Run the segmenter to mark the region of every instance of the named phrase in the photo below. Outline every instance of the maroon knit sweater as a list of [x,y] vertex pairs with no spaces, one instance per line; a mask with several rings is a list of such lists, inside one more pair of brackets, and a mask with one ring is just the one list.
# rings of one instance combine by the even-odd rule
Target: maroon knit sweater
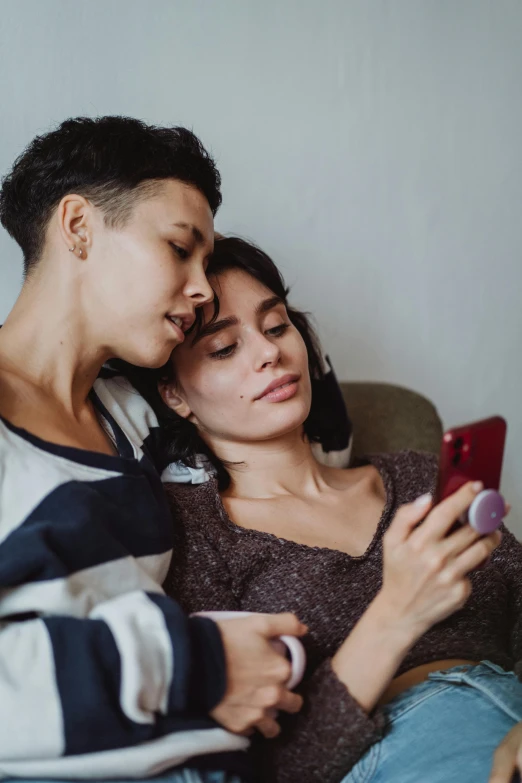
[[[272,783],[338,783],[370,746],[382,736],[385,720],[379,709],[368,716],[333,673],[329,662],[380,589],[382,580],[382,538],[398,507],[435,488],[436,457],[425,453],[405,452],[399,454],[373,456],[368,459],[380,471],[386,491],[386,504],[372,542],[363,556],[353,557],[337,550],[308,546],[235,525],[225,511],[214,480],[202,485],[171,484],[167,488],[175,523],[174,559],[165,584],[166,592],[176,598],[189,613],[201,610],[238,610],[273,613],[291,610],[310,628],[305,642],[308,660],[307,674],[300,688],[306,702],[298,716],[281,715],[282,734],[275,740],[255,742],[252,750],[264,781]],[[427,632],[408,653],[397,674],[424,663],[442,659],[490,660],[511,670],[522,657],[522,545],[504,527],[502,543],[486,567],[472,574],[473,592],[465,607]]]

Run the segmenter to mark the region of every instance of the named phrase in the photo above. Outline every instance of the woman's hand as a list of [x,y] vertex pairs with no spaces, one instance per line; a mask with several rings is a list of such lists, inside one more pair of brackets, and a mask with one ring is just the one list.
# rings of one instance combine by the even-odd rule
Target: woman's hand
[[426,496],[400,508],[384,537],[383,585],[380,591],[332,659],[332,667],[338,678],[345,684],[352,695],[368,713],[372,710],[392,679],[405,656],[418,639],[434,624],[444,619],[464,605],[472,589],[467,574],[483,562],[501,542],[499,531],[483,538],[468,525],[461,526],[454,532],[448,533],[454,524],[468,508],[476,495],[483,489],[482,485],[469,483],[431,510],[431,496]]
[[514,775],[516,771],[522,772],[522,721],[514,726],[501,742],[494,754],[493,764],[489,780],[489,783],[511,783]]
[[302,697],[288,690],[286,686],[291,674],[291,666],[287,659],[273,649],[271,640],[281,635],[303,636],[308,629],[292,614],[284,613],[275,615],[261,614],[216,621],[221,633],[227,666],[227,688],[224,698],[210,715],[229,730],[238,734],[249,734],[256,728],[267,738],[276,737],[280,730],[274,716],[279,709],[292,713],[298,712],[302,705]]
[[434,624],[443,620],[463,606],[470,595],[471,585],[468,574],[490,556],[502,539],[499,530],[483,538],[467,523],[450,533],[452,526],[466,511],[476,496],[484,488],[480,482],[469,482],[430,511],[432,497],[424,496],[400,508],[384,537],[383,585],[378,599],[387,606],[389,619],[409,630],[413,643]]

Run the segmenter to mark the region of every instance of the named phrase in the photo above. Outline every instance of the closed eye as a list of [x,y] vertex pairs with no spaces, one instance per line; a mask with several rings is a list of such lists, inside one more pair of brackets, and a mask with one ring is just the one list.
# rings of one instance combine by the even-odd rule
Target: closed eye
[[266,334],[273,336],[278,337],[282,336],[286,331],[289,327],[291,325],[287,323],[283,323],[266,331]]
[[185,249],[179,246],[172,242],[169,242],[169,244],[174,251],[181,260],[185,260],[189,257],[189,252]]
[[215,351],[209,354],[210,358],[220,359],[224,359],[232,355],[238,343],[235,343],[223,348]]
[[[234,352],[237,346],[237,343],[233,343],[221,349],[214,351],[209,354],[209,357],[213,359],[225,359],[231,356]],[[288,323],[282,323],[266,331],[265,334],[277,338],[282,336],[291,325]]]

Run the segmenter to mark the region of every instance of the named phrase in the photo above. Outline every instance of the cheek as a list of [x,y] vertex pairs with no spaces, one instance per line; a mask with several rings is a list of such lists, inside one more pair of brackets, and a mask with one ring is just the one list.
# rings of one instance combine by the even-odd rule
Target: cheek
[[297,329],[292,329],[282,349],[285,359],[296,370],[300,370],[303,375],[308,375],[309,371],[308,366],[308,353],[303,339]]
[[242,410],[246,411],[249,401],[248,392],[244,391],[243,374],[225,360],[210,363],[189,376],[179,376],[190,408],[200,423],[207,429],[219,429],[220,424],[227,424],[242,417]]
[[[143,304],[148,302],[148,281],[138,274],[139,262],[135,255],[139,252],[137,248],[127,248],[126,244],[118,234],[108,238],[96,259],[96,265],[93,269],[91,286],[97,288],[97,300],[105,310],[107,302],[111,302],[110,312],[117,321],[139,317],[141,322]],[[102,280],[104,285],[99,285]]]
[[174,261],[166,252],[158,252],[158,246],[151,242],[122,232],[114,235],[107,244],[101,261],[105,280],[108,272],[110,277],[111,293],[123,308],[126,302],[131,307],[152,317],[157,316],[157,309],[165,309],[165,302],[172,299]]
[[294,330],[291,334],[283,352],[284,358],[292,369],[301,372],[301,379],[300,383],[301,391],[301,399],[307,410],[307,416],[311,403],[311,383],[309,369],[308,353],[304,341],[298,331]]
[[217,400],[224,406],[233,406],[246,397],[242,374],[237,372],[233,372],[225,367],[226,362],[223,362],[223,367],[211,374],[206,383],[206,392],[212,399]]

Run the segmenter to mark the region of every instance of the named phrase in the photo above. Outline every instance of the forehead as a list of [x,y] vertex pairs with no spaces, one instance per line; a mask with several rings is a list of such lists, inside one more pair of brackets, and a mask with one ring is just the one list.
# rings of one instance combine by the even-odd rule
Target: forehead
[[[219,318],[234,316],[241,318],[241,314],[254,311],[259,302],[274,296],[274,292],[262,283],[241,269],[231,269],[210,278],[210,283],[219,300]],[[213,302],[204,306],[203,313],[205,323],[212,318],[214,311]]]

